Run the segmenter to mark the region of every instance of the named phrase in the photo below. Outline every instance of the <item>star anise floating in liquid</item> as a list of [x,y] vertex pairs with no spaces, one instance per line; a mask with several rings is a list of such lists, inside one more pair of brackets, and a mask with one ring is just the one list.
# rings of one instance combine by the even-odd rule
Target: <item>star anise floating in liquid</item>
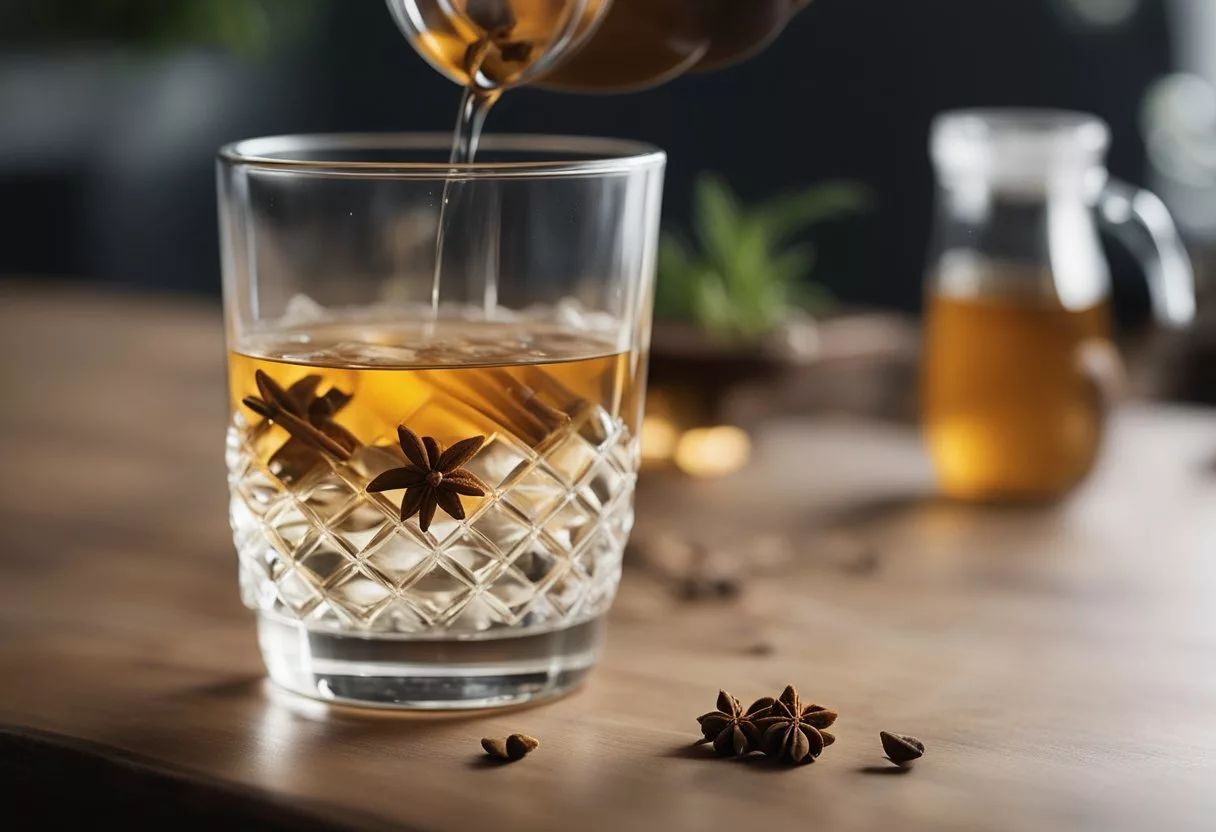
[[316,393],[323,379],[318,375],[308,375],[298,380],[285,389],[262,370],[257,370],[254,377],[260,396],[247,396],[242,401],[246,407],[287,431],[291,438],[269,459],[273,469],[295,469],[302,460],[309,468],[318,450],[343,461],[348,461],[360,442],[348,431],[334,421],[335,416],[351,401],[352,396],[332,386],[323,396]]
[[485,436],[474,436],[455,443],[444,452],[433,437],[420,437],[402,424],[398,429],[399,443],[410,464],[383,472],[368,484],[367,492],[379,492],[406,489],[400,509],[400,517],[403,522],[418,513],[420,529],[425,532],[429,529],[437,508],[441,508],[454,519],[464,520],[465,512],[459,496],[484,496],[491,488],[463,466],[478,453],[485,441]]

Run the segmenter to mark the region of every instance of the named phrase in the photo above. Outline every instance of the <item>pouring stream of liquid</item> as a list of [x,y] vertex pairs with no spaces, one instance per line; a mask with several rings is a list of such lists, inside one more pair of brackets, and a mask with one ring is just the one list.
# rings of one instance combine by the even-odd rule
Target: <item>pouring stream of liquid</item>
[[[501,94],[501,90],[484,90],[471,86],[465,88],[461,100],[449,160],[450,164],[467,164],[474,161],[485,120],[490,110]],[[436,237],[435,262],[431,293],[431,322],[438,320],[445,239],[449,219],[454,207],[452,203],[457,197],[459,186],[471,186],[472,182],[460,182],[450,178],[444,181]],[[490,319],[497,302],[497,271],[491,264],[486,275],[483,299],[483,307],[486,318]]]

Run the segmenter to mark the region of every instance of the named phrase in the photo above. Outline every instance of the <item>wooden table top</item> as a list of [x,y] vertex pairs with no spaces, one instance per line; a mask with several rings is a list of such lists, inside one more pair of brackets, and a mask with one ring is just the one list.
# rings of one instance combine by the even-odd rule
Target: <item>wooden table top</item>
[[[223,359],[218,309],[183,303],[0,288],[0,471],[0,796],[44,819],[77,807],[207,829],[238,820],[265,828],[460,829],[1176,830],[1214,828],[1216,816],[1216,417],[1199,411],[1128,405],[1116,417],[1101,469],[1071,501],[1055,509],[1017,510],[965,507],[934,500],[927,464],[912,432],[833,419],[775,425],[763,434],[754,466],[732,479],[692,484],[654,477],[639,490],[640,534],[684,529],[763,564],[736,601],[681,603],[646,575],[627,570],[602,663],[582,690],[556,702],[508,711],[421,717],[335,708],[272,690],[264,683],[251,616],[239,605],[222,467]],[[778,770],[760,760],[722,761],[689,746],[721,686],[745,699],[778,692],[787,681],[841,713],[835,745],[813,766]],[[879,729],[917,735],[929,746],[927,755],[909,771],[890,776],[877,743]],[[486,764],[478,738],[514,731],[539,736],[541,749],[510,767]],[[772,566],[782,546],[793,560]]]

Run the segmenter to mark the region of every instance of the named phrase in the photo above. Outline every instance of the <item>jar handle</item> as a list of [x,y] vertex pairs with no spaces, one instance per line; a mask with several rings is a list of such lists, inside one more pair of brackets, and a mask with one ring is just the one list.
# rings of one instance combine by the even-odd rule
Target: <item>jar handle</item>
[[1193,320],[1196,310],[1195,281],[1192,263],[1164,202],[1154,194],[1113,178],[1105,186],[1099,197],[1097,207],[1102,226],[1123,243],[1137,258],[1144,269],[1154,313],[1159,323],[1172,328],[1182,327]]

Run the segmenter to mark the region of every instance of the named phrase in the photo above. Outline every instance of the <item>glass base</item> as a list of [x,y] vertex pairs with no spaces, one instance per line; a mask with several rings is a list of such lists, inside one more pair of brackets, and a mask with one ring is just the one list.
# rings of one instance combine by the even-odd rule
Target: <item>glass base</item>
[[563,630],[531,635],[471,640],[434,640],[371,637],[310,630],[298,623],[263,615],[259,616],[258,631],[263,659],[271,680],[294,693],[336,703],[368,707],[427,709],[460,709],[498,707],[556,696],[574,688],[585,678],[599,655],[605,625],[602,617]]

